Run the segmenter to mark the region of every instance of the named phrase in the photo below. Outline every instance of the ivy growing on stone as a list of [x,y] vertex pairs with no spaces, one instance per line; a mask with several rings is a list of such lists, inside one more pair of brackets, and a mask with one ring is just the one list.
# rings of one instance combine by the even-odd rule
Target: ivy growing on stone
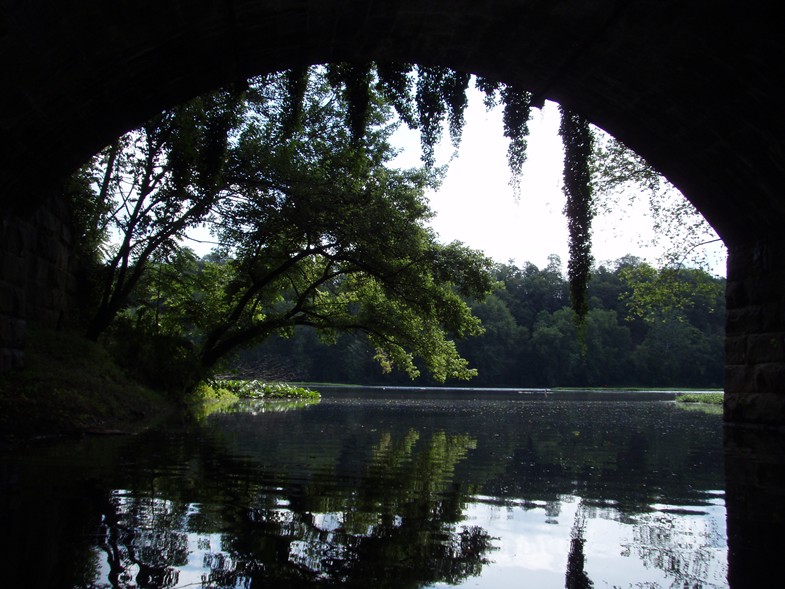
[[511,185],[517,198],[520,194],[520,179],[523,167],[526,160],[527,138],[529,134],[528,123],[531,115],[532,101],[532,94],[526,90],[484,78],[478,77],[475,82],[478,89],[485,94],[484,102],[487,109],[491,109],[500,104],[503,108],[503,114],[504,136],[510,140],[507,152],[508,165],[511,172]]
[[413,103],[412,92],[414,85],[414,66],[410,64],[405,64],[390,62],[376,62],[377,89],[389,102],[395,109],[402,122],[412,129],[416,129],[418,125],[418,120]]
[[338,92],[342,93],[348,107],[346,121],[354,139],[358,142],[364,137],[368,124],[371,95],[370,90],[373,77],[373,63],[339,63],[327,65],[327,79],[332,88]]
[[512,174],[512,185],[515,195],[519,196],[520,186],[520,181],[523,165],[526,160],[527,138],[529,133],[528,122],[530,118],[531,102],[532,96],[530,92],[507,85],[501,92],[502,100],[504,107],[503,114],[504,134],[510,141],[507,155],[508,165]]

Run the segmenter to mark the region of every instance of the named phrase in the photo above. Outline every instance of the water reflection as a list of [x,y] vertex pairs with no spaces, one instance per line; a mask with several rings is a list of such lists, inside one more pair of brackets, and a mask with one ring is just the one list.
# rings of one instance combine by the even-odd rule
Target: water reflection
[[[264,587],[444,587],[728,587],[721,422],[718,416],[684,412],[667,403],[583,403],[328,398],[316,405],[285,412],[227,411],[136,438],[75,441],[3,457],[0,524],[12,539],[2,550],[20,565],[11,577],[17,587]],[[50,556],[40,556],[49,545],[59,546]]]
[[589,589],[593,587],[593,584],[586,573],[585,568],[585,556],[584,552],[585,538],[585,529],[586,525],[584,509],[582,503],[579,503],[570,536],[570,546],[567,561],[567,569],[565,577],[565,589]]
[[355,489],[332,489],[329,480],[315,480],[293,493],[291,488],[270,488],[252,481],[242,494],[249,500],[241,505],[219,506],[223,513],[221,539],[210,538],[211,529],[198,534],[200,520],[206,516],[200,503],[184,503],[127,490],[113,490],[103,510],[99,544],[106,556],[103,574],[111,587],[173,587],[187,582],[182,573],[194,551],[202,553],[202,570],[197,581],[211,587],[247,587],[274,579],[277,586],[347,586],[362,584],[377,587],[421,587],[440,580],[451,584],[479,574],[492,548],[492,538],[479,526],[459,525],[468,495],[461,485],[453,484],[455,467],[477,443],[466,435],[449,436],[440,431],[423,442],[418,431],[411,430],[399,438],[388,432],[381,433]]

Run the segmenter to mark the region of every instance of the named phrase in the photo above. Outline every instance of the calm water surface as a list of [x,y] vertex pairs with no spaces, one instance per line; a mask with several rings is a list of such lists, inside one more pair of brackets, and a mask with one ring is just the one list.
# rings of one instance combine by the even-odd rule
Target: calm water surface
[[327,392],[320,403],[304,407],[248,405],[140,435],[96,438],[39,446],[0,455],[0,526],[5,575],[10,587],[478,587],[497,588],[727,587],[727,553],[721,416],[680,408],[670,401],[568,400],[468,395]]

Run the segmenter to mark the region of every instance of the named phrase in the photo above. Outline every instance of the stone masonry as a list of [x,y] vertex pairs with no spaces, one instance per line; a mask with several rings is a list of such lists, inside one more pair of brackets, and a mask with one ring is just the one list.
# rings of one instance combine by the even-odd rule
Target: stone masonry
[[777,242],[760,241],[729,248],[726,294],[725,408],[727,420],[733,422],[749,421],[760,424],[785,425],[785,335],[785,298],[782,291],[785,284],[785,240]]
[[23,367],[24,361],[23,349],[25,345],[28,323],[53,328],[61,327],[64,323],[68,313],[74,306],[78,286],[72,263],[71,248],[73,244],[73,237],[67,221],[68,215],[63,202],[51,200],[30,216],[4,214],[0,221],[0,321],[0,370]]

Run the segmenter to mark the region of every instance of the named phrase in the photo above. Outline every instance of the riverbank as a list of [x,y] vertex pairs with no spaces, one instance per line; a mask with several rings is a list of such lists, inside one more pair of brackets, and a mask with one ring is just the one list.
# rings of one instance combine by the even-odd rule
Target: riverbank
[[23,370],[0,373],[0,441],[8,442],[22,440],[79,435],[122,433],[139,431],[175,411],[176,405],[161,394],[142,386],[118,366],[101,346],[70,333],[32,330],[28,340]]
[[[28,342],[25,370],[0,373],[0,442],[40,438],[139,431],[184,408],[162,394],[140,385],[134,378],[118,366],[101,346],[75,335],[61,332],[32,331]],[[319,383],[319,389],[328,394],[335,390],[365,394],[369,390],[406,399],[412,392],[426,391],[439,396],[454,395],[462,399],[474,395],[483,400],[494,398],[510,399],[621,400],[625,397],[634,400],[679,400],[683,402],[722,403],[721,391],[696,391],[687,398],[678,399],[685,389],[588,389],[556,388],[552,389],[412,387],[365,387]],[[244,397],[269,400],[298,398],[305,399],[318,398],[320,394],[303,386],[243,381],[214,381],[212,385],[200,387],[189,400],[189,405]]]

